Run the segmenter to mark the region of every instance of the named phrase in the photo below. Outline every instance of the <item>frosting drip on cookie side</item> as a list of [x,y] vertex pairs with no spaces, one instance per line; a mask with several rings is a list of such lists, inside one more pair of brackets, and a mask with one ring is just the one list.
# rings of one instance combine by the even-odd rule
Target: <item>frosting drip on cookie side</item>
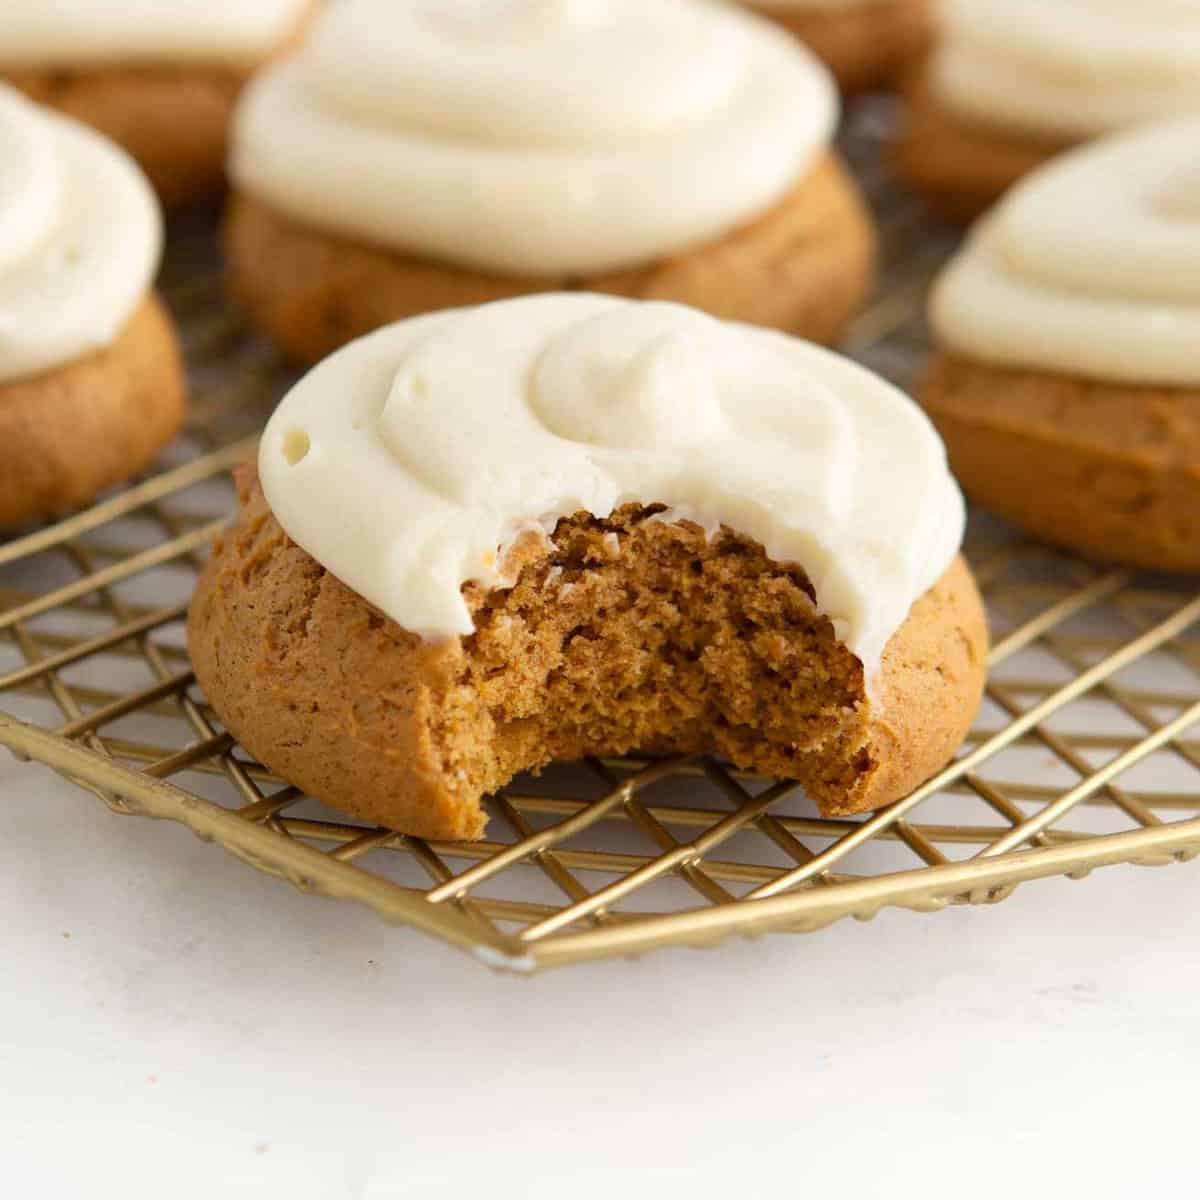
[[1192,117],[1117,135],[1062,156],[1018,185],[971,234],[965,247],[946,269],[934,292],[930,314],[939,340],[950,349],[986,361],[1135,384],[1195,387],[1200,384],[1200,118]]
[[827,145],[836,119],[836,93],[824,68],[782,31],[757,16],[705,0],[436,0],[343,0],[324,11],[301,55],[260,75],[248,88],[236,115],[231,170],[236,183],[280,212],[321,229],[480,270],[541,278],[638,266],[721,235],[780,200]]
[[201,62],[237,64],[258,59],[272,52],[295,28],[313,0],[130,0],[5,0],[0,6],[0,63],[5,69],[116,64]]
[[680,306],[571,293],[551,294],[429,315],[393,325],[347,346],[310,372],[281,402],[260,443],[259,471],[267,501],[288,535],[341,580],[405,628],[431,639],[469,634],[474,626],[460,589],[466,581],[504,587],[505,550],[527,531],[551,531],[560,518],[583,510],[603,518],[625,502],[658,503],[712,528],[723,524],[760,542],[773,560],[801,565],[814,585],[819,605],[872,677],[886,643],[918,598],[942,575],[960,545],[965,512],[939,440],[919,408],[885,382],[835,354],[778,333],[719,321]]
[[1136,122],[1200,111],[1200,2],[1196,0],[954,0],[948,11],[945,33],[931,64],[934,91],[954,110],[977,119],[1052,137],[1083,138],[1107,132]]
[[160,257],[162,234],[158,205],[147,182],[125,153],[86,127],[38,107],[0,84],[0,383],[65,364],[113,342],[149,289]]

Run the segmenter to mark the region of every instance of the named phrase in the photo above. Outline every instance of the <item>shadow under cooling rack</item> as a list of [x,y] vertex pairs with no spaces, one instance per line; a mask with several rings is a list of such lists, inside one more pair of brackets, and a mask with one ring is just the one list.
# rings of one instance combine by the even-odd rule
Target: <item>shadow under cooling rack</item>
[[[822,819],[792,783],[751,776],[711,761],[630,759],[566,765],[517,782],[490,801],[488,841],[439,844],[349,822],[274,777],[226,735],[195,685],[182,636],[186,605],[211,538],[234,510],[228,469],[253,452],[253,434],[291,377],[223,304],[211,229],[175,230],[163,285],[183,328],[196,400],[191,427],[152,477],[67,520],[0,546],[0,743],[71,778],[120,812],[174,819],[253,865],[311,891],[364,903],[386,920],[415,927],[469,950],[489,966],[526,970],[673,945],[709,945],[732,933],[813,930],[849,914],[864,919],[888,904],[924,911],[1003,899],[1019,882],[1119,863],[1167,864],[1200,854],[1200,595],[1194,587],[1076,562],[1024,541],[974,514],[966,549],[987,600],[994,638],[987,700],[960,757],[910,797],[880,814],[848,820]],[[920,298],[954,240],[884,179],[876,143],[886,127],[887,109],[867,106],[843,145],[876,209],[885,253],[878,298],[854,327],[846,349],[906,387],[925,353]]]

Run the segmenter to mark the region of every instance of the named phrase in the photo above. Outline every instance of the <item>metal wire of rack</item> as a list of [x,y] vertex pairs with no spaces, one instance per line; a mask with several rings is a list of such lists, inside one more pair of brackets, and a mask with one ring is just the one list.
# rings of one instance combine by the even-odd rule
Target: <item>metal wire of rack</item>
[[[182,635],[186,603],[209,542],[234,509],[228,470],[252,452],[255,432],[291,376],[225,305],[210,226],[174,230],[162,286],[182,326],[196,400],[190,426],[151,476],[70,518],[0,545],[0,743],[90,789],[116,812],[167,818],[304,890],[365,903],[383,918],[443,938],[493,967],[527,971],[671,945],[710,945],[730,934],[813,930],[849,915],[866,919],[889,904],[921,911],[1002,900],[1021,882],[1056,874],[1080,878],[1102,865],[1182,862],[1200,854],[1200,598],[1196,586],[1072,560],[1016,536],[974,513],[966,548],[988,603],[995,639],[984,709],[958,759],[899,804],[863,819],[821,819],[791,782],[763,779],[708,760],[632,758],[561,766],[515,783],[490,800],[489,839],[469,844],[433,843],[350,821],[304,796],[249,757],[223,729],[194,684]],[[878,296],[851,331],[846,351],[904,386],[911,385],[927,348],[920,313],[924,288],[955,240],[887,179],[878,146],[890,119],[886,103],[872,103],[854,113],[843,146],[876,209],[885,257]]]

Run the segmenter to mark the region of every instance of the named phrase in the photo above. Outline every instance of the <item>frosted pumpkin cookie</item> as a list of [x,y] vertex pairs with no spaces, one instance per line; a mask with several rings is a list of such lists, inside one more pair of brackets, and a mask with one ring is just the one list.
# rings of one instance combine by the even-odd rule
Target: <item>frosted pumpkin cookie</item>
[[139,169],[124,152],[87,127],[32,104],[17,92],[0,84],[0,528],[72,508],[137,472],[176,431],[184,414],[185,394],[181,361],[171,320],[151,289],[161,250],[161,219],[154,195]]
[[1067,154],[1021,183],[976,229],[935,287],[930,315],[940,349],[922,389],[922,401],[946,440],[954,469],[969,494],[1044,540],[1102,559],[1172,571],[1200,571],[1200,145],[1200,117],[1121,134]]
[[741,0],[745,4],[774,19],[801,39],[831,70],[844,92],[855,93],[891,84],[897,74],[920,59],[932,43],[935,25],[935,0]]
[[934,206],[955,219],[969,219],[986,209],[1015,181],[1071,146],[1140,122],[1200,111],[1200,5],[1188,0],[951,0],[941,37],[925,68],[910,81],[905,114],[895,149],[896,167]]
[[857,191],[829,145],[837,113],[837,95],[826,70],[787,34],[744,10],[698,0],[517,0],[485,6],[460,0],[344,0],[324,11],[300,55],[261,74],[247,90],[236,115],[231,165],[235,185],[226,238],[232,289],[254,320],[297,360],[315,361],[365,331],[410,315],[543,291],[585,290],[690,303],[720,316],[786,329],[820,340],[835,339],[864,298],[869,281],[874,236]]
[[222,186],[227,131],[236,96],[253,70],[283,50],[298,36],[316,0],[5,0],[0,6],[0,75],[35,99],[97,128],[125,148],[137,159],[166,204],[175,205],[217,192]]
[[189,612],[189,646],[197,676],[222,722],[266,765],[329,803],[367,819],[426,837],[479,837],[485,825],[480,800],[520,771],[583,755],[643,749],[720,753],[740,765],[799,779],[827,814],[879,807],[908,792],[954,754],[982,693],[986,636],[979,596],[958,551],[964,510],[938,438],[918,407],[883,381],[835,354],[773,331],[725,323],[681,306],[572,293],[543,295],[410,319],[360,339],[317,366],[284,398],[262,437],[257,465],[242,476],[242,511],[208,563]]

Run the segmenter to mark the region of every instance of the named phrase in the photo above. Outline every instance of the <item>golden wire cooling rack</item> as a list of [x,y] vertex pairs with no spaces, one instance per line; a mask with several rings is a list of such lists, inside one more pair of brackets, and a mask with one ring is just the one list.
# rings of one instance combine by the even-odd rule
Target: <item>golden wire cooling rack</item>
[[[188,597],[211,538],[235,507],[227,470],[252,452],[253,434],[289,380],[270,350],[247,333],[223,304],[210,227],[173,230],[164,288],[183,327],[197,401],[190,429],[165,458],[160,473],[63,522],[0,545],[0,743],[82,784],[116,811],[173,819],[258,868],[313,892],[363,902],[388,921],[413,926],[472,952],[487,965],[525,971],[672,945],[709,945],[732,933],[814,930],[848,914],[865,919],[889,904],[924,911],[1003,899],[1022,881],[1121,863],[1164,864],[1200,854],[1200,591],[1187,585],[1073,561],[1027,542],[973,514],[967,550],[988,602],[995,638],[986,702],[960,758],[907,799],[880,814],[856,820],[820,818],[792,784],[751,776],[710,761],[632,759],[578,763],[518,782],[490,801],[489,841],[444,845],[350,823],[271,775],[224,732],[196,688],[185,651],[182,624]],[[886,254],[880,294],[850,335],[849,352],[904,385],[911,382],[925,352],[919,305],[929,278],[954,242],[884,178],[878,147],[890,115],[879,103],[857,112],[845,148],[877,209]]]

